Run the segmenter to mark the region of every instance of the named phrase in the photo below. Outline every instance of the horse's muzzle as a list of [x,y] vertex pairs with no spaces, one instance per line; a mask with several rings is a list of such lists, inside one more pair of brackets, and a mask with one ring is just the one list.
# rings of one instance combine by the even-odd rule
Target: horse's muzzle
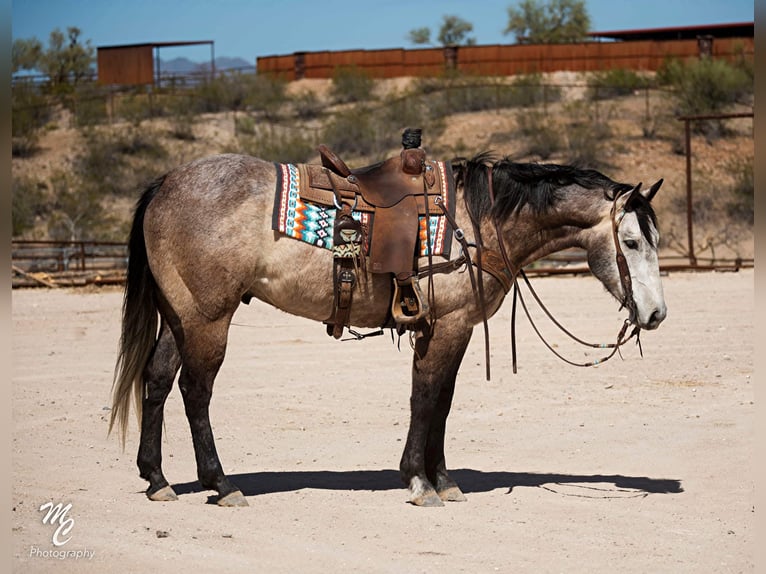
[[638,323],[641,328],[647,330],[653,330],[659,327],[659,326],[667,316],[667,308],[663,305],[662,307],[654,310],[649,317],[647,321]]

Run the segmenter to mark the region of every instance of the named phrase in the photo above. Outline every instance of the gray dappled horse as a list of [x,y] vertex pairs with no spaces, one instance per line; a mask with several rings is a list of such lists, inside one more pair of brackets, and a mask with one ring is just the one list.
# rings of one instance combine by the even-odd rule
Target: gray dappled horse
[[[151,500],[177,499],[161,469],[161,440],[164,404],[177,373],[193,440],[199,481],[204,488],[217,491],[220,506],[248,505],[244,496],[225,474],[216,451],[208,412],[215,378],[224,359],[230,322],[239,304],[253,296],[288,313],[323,322],[331,313],[333,303],[332,252],[277,234],[271,225],[277,174],[274,163],[248,156],[225,154],[194,161],[174,169],[150,185],[137,203],[129,244],[129,263],[123,310],[122,335],[114,385],[110,430],[116,424],[125,438],[132,394],[141,428],[137,462],[141,477],[150,482],[146,493]],[[611,294],[629,309],[629,322],[641,329],[656,329],[666,315],[657,254],[659,235],[651,201],[663,180],[647,189],[615,182],[596,171],[556,165],[516,163],[482,154],[470,160],[455,160],[452,165],[457,186],[456,219],[470,242],[478,228],[482,245],[497,251],[500,239],[512,269],[518,270],[540,258],[568,247],[584,248],[591,271]],[[434,322],[427,333],[414,341],[410,425],[400,465],[401,477],[414,505],[439,506],[444,501],[465,500],[462,491],[448,474],[444,454],[445,424],[450,410],[457,373],[475,326],[484,317],[468,275],[463,267],[431,276]],[[363,329],[387,325],[392,294],[391,277],[368,273],[365,288],[356,293],[349,324]],[[497,279],[486,272],[482,275],[486,316],[494,315],[507,293]],[[617,262],[622,252],[631,280],[621,280]]]

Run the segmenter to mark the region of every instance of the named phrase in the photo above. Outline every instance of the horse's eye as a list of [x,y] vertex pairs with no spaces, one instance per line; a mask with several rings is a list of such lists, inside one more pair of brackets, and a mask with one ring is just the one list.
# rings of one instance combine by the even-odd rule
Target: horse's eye
[[638,242],[635,240],[631,239],[627,239],[623,241],[626,247],[633,250],[638,249]]

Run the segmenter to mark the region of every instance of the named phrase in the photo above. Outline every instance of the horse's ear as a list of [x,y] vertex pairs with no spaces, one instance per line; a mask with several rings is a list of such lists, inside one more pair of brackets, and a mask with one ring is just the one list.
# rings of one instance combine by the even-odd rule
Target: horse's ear
[[651,187],[648,191],[642,193],[647,200],[647,201],[651,202],[651,201],[661,186],[664,180],[661,178],[654,184]]
[[618,195],[619,204],[624,208],[627,208],[631,203],[636,196],[636,195],[641,193],[642,182],[639,182],[632,190],[628,191],[624,191]]

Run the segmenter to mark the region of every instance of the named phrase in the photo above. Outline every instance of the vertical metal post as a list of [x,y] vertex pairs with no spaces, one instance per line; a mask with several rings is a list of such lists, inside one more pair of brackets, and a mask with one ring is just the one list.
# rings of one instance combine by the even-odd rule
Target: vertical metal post
[[216,75],[215,51],[214,46],[214,42],[210,41],[211,53],[211,81],[215,79]]
[[691,133],[690,118],[685,118],[685,134],[686,168],[687,200],[687,219],[688,249],[689,263],[693,266],[698,265],[694,251],[693,234],[693,211],[692,188],[691,151]]

